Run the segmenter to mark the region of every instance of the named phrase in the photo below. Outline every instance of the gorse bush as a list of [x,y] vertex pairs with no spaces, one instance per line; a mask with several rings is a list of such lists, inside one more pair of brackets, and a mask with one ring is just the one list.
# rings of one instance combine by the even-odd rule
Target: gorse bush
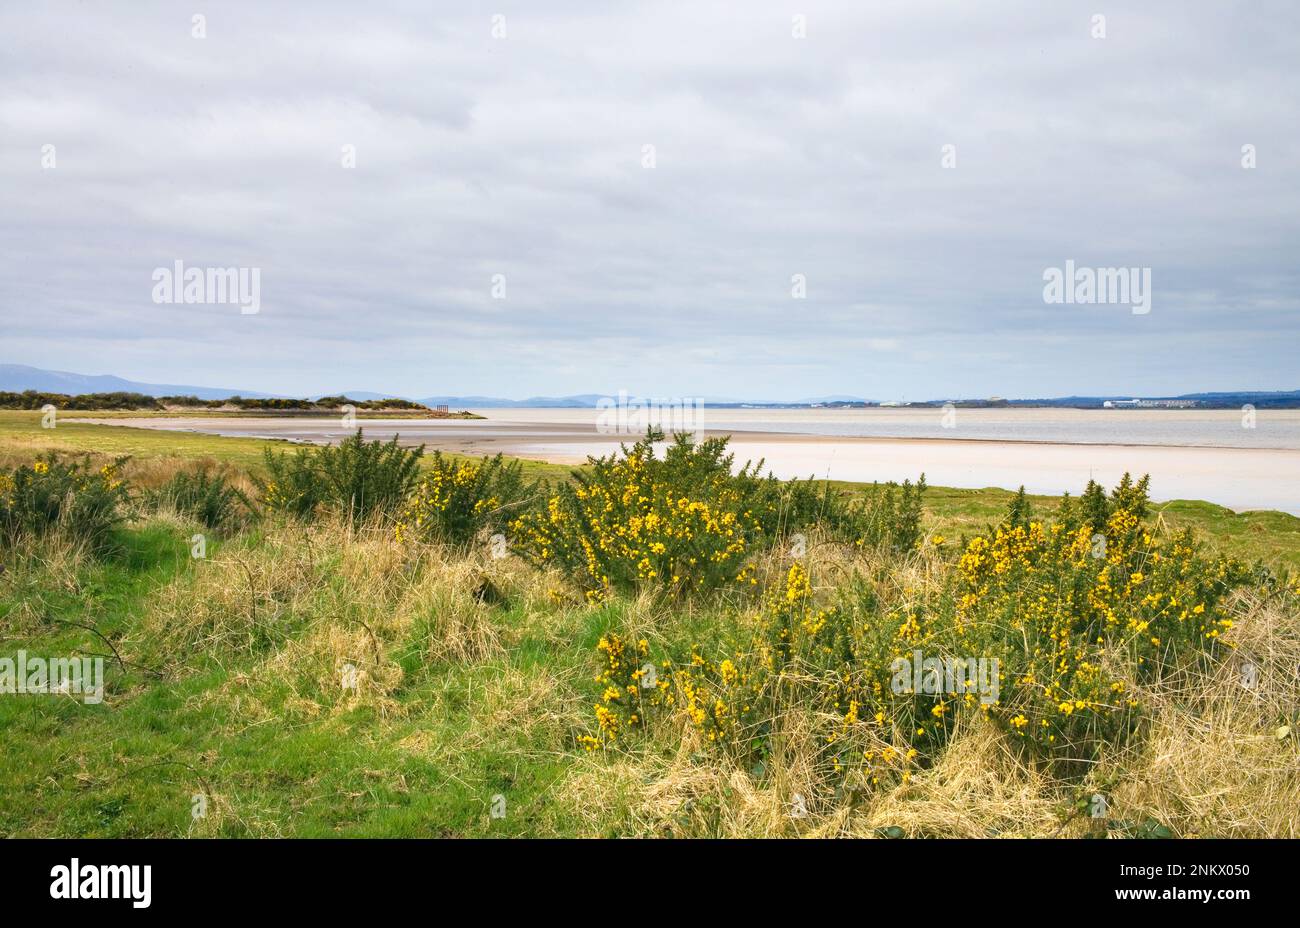
[[302,448],[291,454],[287,452],[276,453],[268,446],[263,449],[264,461],[268,475],[265,479],[257,478],[262,504],[268,512],[281,513],[305,519],[312,517],[325,498],[325,489],[319,473],[314,450]]
[[523,480],[521,462],[505,462],[501,455],[479,461],[453,461],[434,451],[429,467],[401,512],[395,530],[399,541],[411,536],[460,544],[466,543],[483,531],[504,534],[511,519],[537,491],[536,484]]
[[388,442],[366,441],[359,429],[338,445],[312,449],[302,448],[293,453],[276,453],[266,447],[264,457],[269,477],[261,483],[263,505],[269,510],[309,518],[322,508],[340,513],[357,526],[374,515],[393,516],[407,500],[415,486],[424,445],[411,449],[400,447],[396,436]]
[[760,764],[793,712],[817,745],[814,759],[821,785],[828,789],[896,783],[943,750],[960,712],[980,712],[1026,750],[1053,761],[1085,761],[1140,734],[1144,691],[1170,673],[1214,660],[1231,650],[1229,596],[1251,579],[1245,566],[1229,558],[1202,556],[1188,531],[1158,542],[1139,516],[1147,511],[1146,481],[1124,480],[1105,502],[1106,522],[1099,526],[1065,506],[1065,520],[1046,524],[1033,520],[1022,497],[1014,500],[1002,524],[968,541],[956,565],[931,587],[882,593],[878,584],[857,581],[840,587],[831,603],[817,603],[806,568],[796,561],[759,609],[713,645],[671,644],[655,655],[644,640],[633,645],[612,632],[603,637],[594,733],[581,737],[587,749],[618,742],[659,718],[674,719],[744,766]]
[[50,404],[61,410],[143,409],[152,410],[163,408],[160,401],[151,396],[129,392],[119,392],[73,395],[28,390],[21,393],[0,391],[0,408],[36,410]]
[[820,490],[810,481],[785,483],[759,474],[763,463],[748,463],[733,474],[734,456],[726,452],[727,440],[721,437],[694,443],[687,434],[676,435],[660,459],[652,446],[663,434],[652,429],[646,437],[617,455],[590,459],[590,472],[574,472],[572,483],[559,486],[540,511],[527,512],[511,523],[512,538],[521,554],[535,563],[557,565],[597,599],[611,590],[646,585],[682,592],[714,590],[728,583],[755,584],[752,557],[789,533],[813,524],[831,506],[839,505],[827,487]]
[[1161,543],[1140,519],[1147,509],[1145,478],[1135,485],[1126,477],[1106,503],[1106,521],[1099,525],[1100,505],[1081,521],[1074,508],[1066,506],[1061,522],[1005,525],[969,541],[952,578],[953,612],[945,627],[952,647],[999,658],[1005,679],[995,716],[1013,733],[1043,753],[1082,760],[1092,756],[1099,746],[1129,734],[1141,720],[1141,699],[1134,686],[1156,681],[1164,674],[1232,647],[1222,637],[1234,625],[1225,603],[1229,594],[1249,582],[1250,571],[1234,558],[1202,556],[1190,531],[1180,532]]
[[21,535],[40,537],[57,529],[72,539],[86,543],[93,549],[101,549],[107,544],[112,528],[123,520],[122,509],[128,500],[127,489],[117,473],[126,459],[121,458],[96,470],[90,465],[89,458],[62,460],[50,452],[29,465],[23,465],[0,474],[0,541],[11,546]]
[[909,480],[900,485],[894,482],[873,485],[864,497],[846,504],[827,507],[825,518],[834,534],[859,546],[882,548],[896,552],[914,551],[918,546],[922,537],[921,520],[923,512],[922,497],[927,487],[923,473],[915,484]]
[[[1120,482],[1108,497],[1103,487],[1091,479],[1083,494],[1077,501],[1066,494],[1056,519],[1071,530],[1086,526],[1091,527],[1094,532],[1102,532],[1109,526],[1113,515],[1117,512],[1124,511],[1134,516],[1139,522],[1147,516],[1149,505],[1148,492],[1150,475],[1145,475],[1135,483],[1129,473],[1125,473]],[[1028,522],[1028,504],[1024,503],[1026,523]]]
[[950,717],[936,699],[892,692],[892,658],[903,656],[908,643],[882,624],[858,622],[853,610],[816,603],[807,569],[795,562],[780,585],[767,593],[757,614],[738,628],[734,639],[711,650],[692,643],[685,658],[653,660],[645,640],[634,648],[614,633],[603,637],[598,647],[605,665],[597,679],[602,688],[595,710],[596,733],[579,738],[586,750],[618,742],[663,714],[675,717],[708,745],[747,769],[758,769],[766,761],[786,719],[797,713],[814,747],[813,765],[827,778],[840,780],[850,774],[856,783],[867,787],[906,781],[926,749],[944,742]]
[[167,506],[211,529],[222,529],[237,524],[252,511],[252,502],[244,492],[230,482],[229,476],[206,467],[201,467],[192,471],[179,471],[165,484],[149,495],[154,507]]

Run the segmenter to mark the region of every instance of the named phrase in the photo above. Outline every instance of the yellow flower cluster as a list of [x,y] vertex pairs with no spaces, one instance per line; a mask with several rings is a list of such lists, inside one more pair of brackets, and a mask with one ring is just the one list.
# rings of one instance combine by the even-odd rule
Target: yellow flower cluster
[[115,490],[123,486],[123,482],[118,476],[118,466],[115,464],[106,464],[100,468],[100,477],[105,487],[109,490]]
[[1122,737],[1133,729],[1141,706],[1133,684],[1160,674],[1211,646],[1233,625],[1221,604],[1227,593],[1244,579],[1244,566],[1228,559],[1205,560],[1197,555],[1190,534],[1182,533],[1161,545],[1145,530],[1135,512],[1119,507],[1099,533],[1092,525],[1040,524],[1005,526],[970,541],[958,561],[954,621],[950,630],[960,650],[997,656],[1008,682],[994,713],[1014,735],[1048,751],[1083,756],[1100,741]]
[[401,541],[409,529],[421,534],[442,524],[451,516],[472,516],[500,504],[494,497],[475,498],[474,490],[479,484],[481,468],[477,463],[466,462],[435,469],[421,480],[395,525],[396,538]]
[[429,470],[420,480],[395,521],[394,532],[399,543],[411,536],[460,543],[470,541],[479,531],[504,532],[508,520],[504,512],[526,491],[520,479],[518,464],[507,465],[500,456],[479,460],[451,460],[436,452],[431,458]]
[[[782,583],[766,593],[765,604],[737,646],[718,662],[708,658],[701,647],[691,647],[689,660],[651,664],[649,654],[638,650],[636,658],[657,669],[654,690],[628,689],[626,647],[612,635],[602,639],[599,649],[606,658],[606,670],[596,680],[605,689],[596,710],[597,733],[580,739],[587,749],[617,741],[633,717],[639,723],[656,711],[670,712],[701,737],[706,744],[744,763],[759,762],[769,748],[768,741],[780,728],[782,716],[795,706],[809,709],[818,726],[819,769],[832,778],[850,778],[868,788],[906,779],[921,753],[911,743],[916,727],[911,706],[898,703],[890,694],[888,669],[876,662],[858,662],[851,641],[856,633],[843,610],[817,605],[810,575],[801,563],[788,568]],[[930,721],[927,730],[942,726]]]
[[536,562],[564,567],[598,600],[612,588],[651,585],[682,591],[711,589],[726,583],[757,584],[748,561],[764,528],[746,505],[745,486],[721,470],[700,484],[681,479],[654,456],[648,442],[633,447],[618,461],[601,461],[590,478],[575,486],[562,486],[550,497],[544,510],[526,513],[511,523],[509,531],[522,551]]
[[601,638],[597,648],[604,658],[604,667],[594,680],[602,687],[600,702],[594,706],[598,734],[578,736],[578,744],[590,752],[603,744],[617,742],[624,731],[644,726],[647,708],[663,705],[672,705],[674,700],[667,679],[659,680],[655,666],[648,663],[649,645],[644,638],[631,647],[617,635],[612,633]]

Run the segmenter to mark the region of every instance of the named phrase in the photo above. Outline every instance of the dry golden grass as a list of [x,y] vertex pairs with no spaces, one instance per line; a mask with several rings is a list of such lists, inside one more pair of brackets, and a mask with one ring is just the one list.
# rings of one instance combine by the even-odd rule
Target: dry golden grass
[[[433,662],[451,661],[470,662],[482,660],[501,651],[501,630],[491,618],[492,606],[474,594],[491,582],[482,552],[461,558],[437,548],[425,548],[421,577],[395,601],[394,613],[405,629],[410,629],[426,659]],[[479,594],[486,599],[487,592]]]
[[[424,664],[472,664],[503,653],[503,637],[510,635],[497,614],[503,603],[553,611],[555,605],[546,594],[547,580],[516,559],[494,560],[485,545],[462,551],[431,545],[398,543],[389,531],[375,524],[355,529],[345,520],[329,520],[307,525],[290,520],[268,525],[262,535],[230,543],[156,593],[127,643],[127,652],[140,661],[179,675],[210,661],[224,666],[252,655],[263,656],[254,669],[236,672],[221,691],[242,719],[267,719],[269,711],[256,695],[272,680],[293,690],[287,704],[296,715],[311,716],[367,705],[386,717],[406,711],[391,695],[401,686],[404,674],[394,655],[401,649],[415,648]],[[183,518],[164,510],[152,514],[152,521],[185,537],[190,528]]]
[[1116,792],[1118,802],[1162,822],[1179,834],[1224,837],[1300,837],[1300,743],[1297,739],[1297,722],[1300,718],[1300,624],[1296,619],[1294,598],[1241,596],[1232,640],[1236,646],[1235,658],[1148,691],[1153,717],[1149,737],[1137,757],[1118,757],[1111,764],[1121,784]]
[[0,598],[10,603],[1,631],[18,636],[31,634],[47,623],[46,597],[52,595],[79,596],[83,590],[86,566],[93,560],[90,545],[62,531],[44,534],[40,539],[18,540],[15,549],[23,554],[7,556],[0,564]]
[[944,753],[931,768],[916,773],[909,782],[900,785],[871,802],[859,816],[846,816],[839,825],[847,835],[870,836],[890,827],[900,828],[907,837],[1022,837],[1051,835],[1060,823],[1060,790],[1044,775],[1015,754],[1002,735],[988,719],[974,714],[962,717]]
[[159,668],[192,668],[202,661],[226,659],[270,647],[289,638],[298,617],[326,579],[326,567],[311,544],[289,532],[270,532],[258,545],[234,544],[197,563],[194,569],[156,593],[125,644],[143,662]]

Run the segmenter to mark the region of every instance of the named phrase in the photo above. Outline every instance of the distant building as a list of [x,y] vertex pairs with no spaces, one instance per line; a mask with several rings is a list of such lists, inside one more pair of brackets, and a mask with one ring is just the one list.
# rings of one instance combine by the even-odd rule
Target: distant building
[[1129,400],[1104,401],[1103,408],[1147,408],[1174,409],[1193,408],[1198,405],[1198,401],[1185,399],[1164,399],[1146,400],[1134,398]]
[[438,404],[436,407],[436,411],[445,413],[449,411],[449,406],[446,404]]

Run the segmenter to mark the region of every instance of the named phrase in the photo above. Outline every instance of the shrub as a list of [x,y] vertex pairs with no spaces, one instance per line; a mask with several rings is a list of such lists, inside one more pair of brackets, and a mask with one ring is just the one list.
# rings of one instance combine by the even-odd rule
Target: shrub
[[160,402],[151,396],[128,392],[119,392],[73,395],[26,390],[21,393],[0,391],[0,408],[35,410],[51,405],[63,410],[141,409],[150,410],[162,408]]
[[865,497],[840,506],[827,506],[824,519],[836,535],[861,547],[881,548],[898,552],[914,551],[922,538],[921,519],[923,512],[922,498],[926,488],[925,475],[921,474],[915,485],[909,479],[900,485],[892,481],[885,484],[873,484]]
[[[1002,525],[1008,528],[1021,528],[1028,529],[1032,518],[1032,506],[1026,493],[1025,487],[1021,485],[1009,504],[1006,516]],[[1068,497],[1062,504],[1068,506]]]
[[[955,569],[920,590],[859,579],[841,590],[835,604],[817,605],[808,574],[796,561],[781,586],[767,593],[762,610],[741,622],[720,644],[653,656],[644,641],[633,648],[613,633],[602,639],[601,695],[596,707],[596,731],[581,740],[588,749],[620,741],[657,716],[672,716],[744,766],[761,763],[791,712],[816,746],[812,762],[824,787],[850,780],[865,787],[907,779],[911,768],[938,755],[962,712],[982,712],[1020,745],[1053,761],[1086,761],[1140,733],[1145,689],[1192,664],[1212,661],[1232,647],[1223,637],[1233,626],[1227,598],[1252,578],[1249,569],[1230,558],[1202,556],[1190,531],[1157,542],[1139,517],[1147,511],[1146,482],[1125,480],[1105,502],[1108,519],[1097,533],[1091,521],[1041,523],[1033,520],[1023,497],[1014,500],[1004,523],[968,541]],[[968,667],[967,683],[947,678],[952,666]]]
[[104,547],[114,526],[122,520],[121,508],[128,500],[126,487],[117,472],[126,459],[121,458],[94,471],[88,459],[60,461],[54,453],[48,453],[29,465],[23,465],[0,474],[0,539],[12,546],[22,534],[39,537],[57,529],[95,549]]
[[902,647],[891,634],[876,634],[885,627],[856,623],[851,610],[816,604],[807,570],[797,562],[790,567],[783,583],[767,593],[760,611],[736,630],[733,641],[713,650],[692,644],[686,657],[653,661],[645,640],[633,647],[611,632],[599,642],[604,665],[597,679],[603,689],[595,707],[596,733],[578,739],[587,750],[620,742],[661,714],[675,717],[711,747],[746,768],[762,768],[787,717],[798,713],[813,746],[812,766],[824,778],[871,787],[905,781],[927,747],[944,742],[948,726],[944,711],[931,712],[940,701],[915,694],[893,694],[891,658]]
[[267,511],[282,513],[305,519],[313,516],[325,497],[325,488],[320,476],[314,451],[304,448],[298,449],[292,454],[287,452],[275,453],[267,446],[263,448],[264,462],[269,476],[266,480],[258,479],[262,504]]
[[693,649],[690,664],[672,674],[688,722],[715,744],[747,764],[764,758],[783,714],[795,709],[810,718],[818,750],[815,762],[838,772],[865,764],[875,778],[886,772],[878,762],[911,761],[918,753],[910,744],[917,725],[913,701],[891,697],[890,664],[864,626],[855,625],[850,611],[815,602],[808,572],[797,562],[789,568],[783,584],[769,591],[746,640],[716,665]]
[[1109,503],[1106,524],[1062,522],[1004,526],[969,541],[952,580],[955,605],[950,625],[954,646],[999,658],[1006,679],[995,715],[1011,732],[1045,754],[1082,759],[1092,756],[1100,744],[1127,737],[1141,720],[1141,701],[1133,685],[1156,681],[1169,670],[1216,653],[1232,623],[1225,606],[1227,595],[1250,579],[1246,566],[1230,558],[1201,556],[1190,530],[1159,543],[1139,518],[1146,511],[1145,480],[1136,486],[1125,480]]
[[510,524],[519,551],[532,562],[558,565],[588,591],[589,598],[599,598],[612,589],[647,585],[681,592],[714,590],[728,583],[756,584],[750,558],[786,534],[812,523],[833,499],[828,487],[819,492],[811,481],[786,483],[758,475],[763,463],[748,463],[733,475],[734,456],[726,453],[727,438],[711,438],[694,445],[687,434],[676,435],[661,459],[652,446],[664,436],[654,429],[620,455],[590,459],[591,472],[575,471],[573,483],[559,486],[541,511],[527,512]]
[[244,492],[231,484],[226,474],[215,472],[206,466],[196,470],[178,472],[163,486],[150,495],[154,506],[166,505],[214,530],[224,528],[242,520],[252,510],[252,503]]
[[395,531],[399,540],[409,535],[460,544],[470,541],[481,531],[505,533],[511,517],[536,491],[536,485],[527,483],[522,476],[522,464],[517,461],[507,463],[500,454],[480,461],[453,461],[434,451],[429,469],[420,480],[399,518]]
[[287,513],[302,518],[310,518],[321,508],[331,509],[349,518],[355,527],[375,515],[393,516],[413,491],[424,446],[408,450],[399,446],[397,436],[387,442],[363,440],[362,429],[336,445],[313,449],[301,448],[292,454],[264,449],[264,456],[269,478],[261,483],[263,504],[270,510]]
[[1056,520],[1072,530],[1088,525],[1095,532],[1105,531],[1114,512],[1123,510],[1132,513],[1140,521],[1146,517],[1148,510],[1149,475],[1145,475],[1135,483],[1127,471],[1108,499],[1104,488],[1093,480],[1089,481],[1083,494],[1076,502],[1066,494]]

